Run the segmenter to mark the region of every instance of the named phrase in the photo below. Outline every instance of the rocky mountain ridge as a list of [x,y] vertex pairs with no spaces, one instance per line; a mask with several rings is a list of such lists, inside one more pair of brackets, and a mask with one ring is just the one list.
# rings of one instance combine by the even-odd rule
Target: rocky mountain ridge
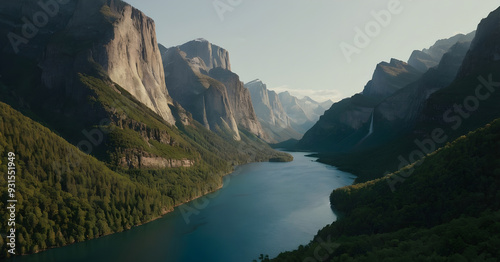
[[269,140],[256,116],[251,100],[250,94],[236,74],[230,71],[230,64],[229,55],[227,51],[203,39],[198,39],[176,47],[169,48],[161,47],[167,86],[173,98],[194,115],[194,119],[200,122],[207,128],[213,131],[231,132],[236,140],[239,140],[239,128],[244,128],[261,139]]

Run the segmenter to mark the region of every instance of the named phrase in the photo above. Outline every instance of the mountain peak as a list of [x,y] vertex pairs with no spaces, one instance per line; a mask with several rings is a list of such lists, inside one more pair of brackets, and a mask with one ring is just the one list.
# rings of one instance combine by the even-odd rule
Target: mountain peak
[[246,85],[247,85],[262,84],[263,86],[263,82],[259,79],[254,79],[256,80],[253,80],[245,84]]
[[192,41],[199,42],[205,42],[209,43],[209,41],[203,38],[197,38],[194,40]]
[[383,61],[377,65],[373,75],[372,80],[368,82],[363,91],[363,94],[381,99],[382,99],[392,94],[406,85],[418,79],[422,73],[410,65],[402,61],[392,58],[389,63]]
[[227,70],[231,71],[231,69],[228,51],[218,46],[214,45],[205,39],[201,38],[193,40],[179,46],[178,47],[181,51],[185,52],[187,57],[191,59],[198,57],[205,63],[206,67],[205,69],[207,72],[214,68],[220,67]]

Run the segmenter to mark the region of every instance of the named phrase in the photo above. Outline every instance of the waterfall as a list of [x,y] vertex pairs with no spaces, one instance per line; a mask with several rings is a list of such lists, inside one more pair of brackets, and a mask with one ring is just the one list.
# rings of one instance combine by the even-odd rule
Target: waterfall
[[372,113],[371,120],[370,128],[369,129],[369,134],[368,132],[367,137],[369,136],[373,133],[374,119],[374,113]]
[[372,134],[374,130],[374,114],[375,110],[373,110],[371,117],[371,121],[368,133],[365,137],[361,139],[358,143],[361,143],[362,142]]

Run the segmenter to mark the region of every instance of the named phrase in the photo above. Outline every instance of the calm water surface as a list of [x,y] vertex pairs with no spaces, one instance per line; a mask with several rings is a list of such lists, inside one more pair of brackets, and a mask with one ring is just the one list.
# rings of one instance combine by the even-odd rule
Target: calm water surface
[[258,258],[259,254],[263,253],[273,257],[284,251],[292,250],[309,242],[319,229],[332,222],[337,218],[330,208],[329,197],[332,189],[352,184],[355,177],[348,173],[339,171],[332,167],[316,162],[316,158],[306,157],[306,153],[292,153],[295,161],[288,163],[254,163],[238,167],[235,172],[224,179],[224,187],[219,191],[179,207],[162,218],[142,226],[120,233],[109,236],[43,252],[39,254],[15,258],[9,261],[36,262],[72,262],[148,261],[197,262],[248,262]]

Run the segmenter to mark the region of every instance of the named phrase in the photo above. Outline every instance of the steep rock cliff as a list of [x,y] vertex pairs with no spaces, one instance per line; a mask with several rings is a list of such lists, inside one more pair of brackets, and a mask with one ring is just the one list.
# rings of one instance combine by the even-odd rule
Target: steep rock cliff
[[[42,71],[42,82],[49,88],[59,88],[72,89],[71,84],[66,76],[71,73],[88,71],[90,67],[97,65],[110,80],[120,85],[137,99],[159,115],[171,125],[175,122],[169,107],[172,102],[165,85],[163,67],[160,53],[157,44],[154,21],[135,8],[118,0],[89,0],[87,1],[75,1],[75,8],[70,19],[64,29],[49,41],[41,63]],[[68,58],[68,53],[77,58]]]
[[271,142],[280,142],[291,139],[299,139],[302,135],[292,128],[290,118],[285,111],[282,105],[279,97],[277,93],[267,89],[267,86],[261,80],[254,80],[244,85],[249,91],[251,95],[253,105],[257,116],[266,133],[271,137]]
[[231,132],[236,140],[240,139],[239,132],[230,103],[226,87],[218,81],[200,72],[206,68],[204,61],[197,57],[191,59],[187,57],[187,54],[176,47],[165,49],[162,53],[166,78],[166,83],[169,89],[171,96],[193,115],[193,118],[204,125],[208,129],[215,131],[220,131],[220,129]]
[[229,103],[234,115],[236,121],[238,125],[265,140],[268,140],[267,134],[264,131],[258,119],[253,106],[250,92],[244,86],[243,82],[241,82],[238,75],[227,69],[221,67],[217,67],[209,70],[209,76],[221,82],[226,88],[228,95]]
[[391,59],[390,63],[383,62],[378,64],[373,75],[372,80],[368,82],[363,91],[363,94],[367,96],[380,98],[381,99],[387,97],[403,87],[407,84],[417,80],[421,76],[421,72],[404,62],[395,59]]
[[229,56],[227,51],[203,39],[197,39],[177,47],[167,48],[161,47],[167,86],[172,97],[191,113],[195,119],[213,131],[217,131],[219,127],[228,127],[234,134],[235,138],[239,140],[239,127],[265,140],[270,140],[259,122],[254,110],[249,92],[244,87],[237,74],[231,72]]

